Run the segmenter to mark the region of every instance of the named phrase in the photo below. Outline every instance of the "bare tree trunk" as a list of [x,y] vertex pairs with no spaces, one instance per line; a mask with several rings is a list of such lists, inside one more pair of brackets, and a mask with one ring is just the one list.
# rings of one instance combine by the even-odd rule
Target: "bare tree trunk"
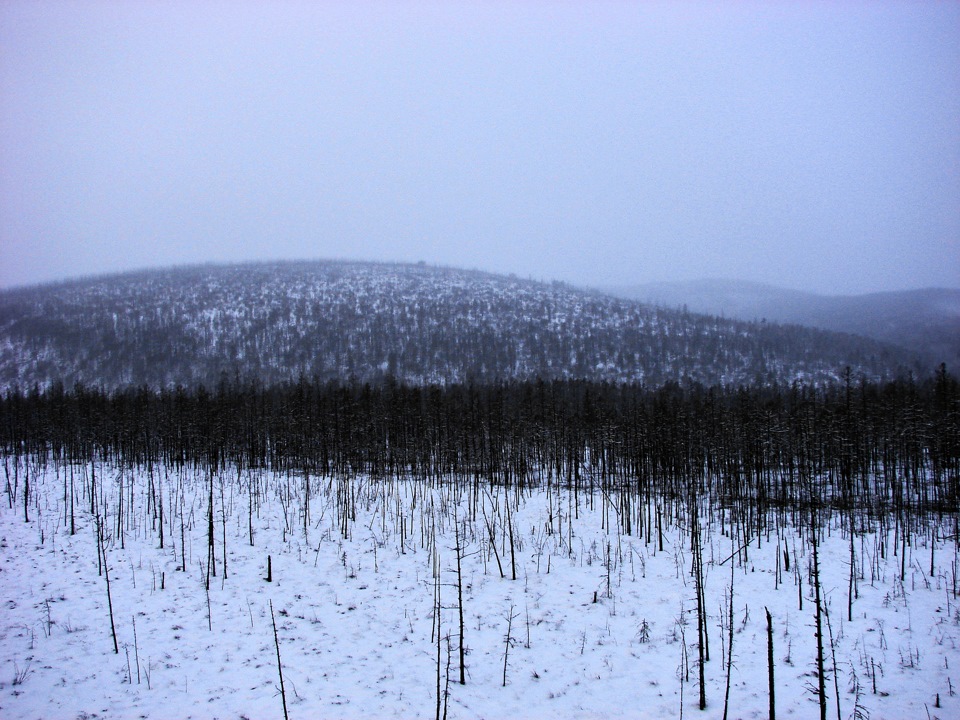
[[280,684],[280,688],[282,700],[284,719],[288,720],[288,715],[282,671],[282,666],[279,647],[279,642],[272,603],[272,599],[269,604],[270,608],[274,634]]
[[693,510],[691,520],[691,539],[692,567],[694,576],[697,604],[698,659],[699,689],[699,709],[703,711],[706,707],[705,680],[706,644],[706,611],[704,605],[702,553],[701,555],[699,521],[696,510],[695,500],[693,500]]
[[775,720],[775,687],[774,664],[773,628],[771,612],[765,606],[767,625],[768,684],[769,706],[769,720]]
[[113,644],[115,654],[119,654],[112,603],[112,595],[111,595],[109,574],[106,557],[106,550],[103,544],[103,531],[101,518],[98,514],[96,518],[96,523],[99,551],[102,557],[105,578],[108,598],[108,606]]
[[509,506],[509,497],[505,499],[507,511],[507,520],[509,536],[511,556],[511,572],[513,582],[517,579],[516,574],[515,551],[514,532],[512,520],[512,517]]
[[29,458],[25,464],[24,498],[24,517],[25,523],[29,523],[29,486],[30,475],[29,466]]
[[819,562],[817,532],[817,524],[813,520],[811,530],[812,554],[812,577],[814,588],[815,618],[817,653],[816,657],[818,690],[820,713],[820,720],[826,720],[827,714],[827,700],[825,680],[825,672],[823,626],[823,612],[819,571]]
[[460,663],[459,682],[461,685],[465,685],[465,643],[464,636],[465,628],[463,598],[462,567],[462,562],[463,550],[461,546],[461,540],[459,532],[459,519],[455,511],[454,518],[456,563],[457,581],[458,604],[459,622],[459,659]]
[[856,584],[856,567],[855,544],[855,523],[854,510],[851,506],[849,510],[850,514],[850,525],[849,529],[850,535],[850,555],[849,559],[850,567],[848,587],[848,622],[852,622],[852,607]]
[[[726,680],[724,704],[723,720],[727,720],[728,715],[729,701],[731,683],[734,630],[734,620],[733,616],[734,610],[734,593],[735,559],[732,552],[730,559],[731,564],[729,604],[728,607],[728,639],[726,673]],[[731,531],[731,550],[733,549],[734,541],[734,535]]]
[[209,579],[211,575],[216,577],[215,562],[215,536],[214,513],[214,484],[213,479],[214,471],[212,465],[210,469],[208,492],[208,552],[207,575],[206,585],[209,589]]
[[435,634],[436,650],[436,720],[441,720],[442,702],[441,659],[441,636],[442,632],[441,615],[442,610],[439,554],[437,553],[434,558],[434,572],[435,576],[434,597],[434,612],[433,633]]

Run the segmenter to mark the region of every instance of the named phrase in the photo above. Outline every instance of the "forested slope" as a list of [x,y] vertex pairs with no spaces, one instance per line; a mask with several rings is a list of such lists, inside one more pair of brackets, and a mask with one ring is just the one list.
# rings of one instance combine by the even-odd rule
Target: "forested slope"
[[925,373],[909,354],[865,339],[796,327],[732,321],[652,307],[566,286],[452,269],[345,262],[316,262],[193,267],[136,273],[13,290],[0,294],[0,388],[85,384],[108,388],[146,385],[156,388],[216,386],[224,377],[270,384],[299,378],[378,380],[388,376],[413,384],[543,378],[647,383],[691,380],[710,385],[832,380],[847,366],[870,378],[890,377],[907,366]]

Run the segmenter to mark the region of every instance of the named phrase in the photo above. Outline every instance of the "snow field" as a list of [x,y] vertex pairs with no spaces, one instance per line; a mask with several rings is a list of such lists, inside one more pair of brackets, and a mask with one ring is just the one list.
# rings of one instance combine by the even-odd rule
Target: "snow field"
[[[164,496],[164,549],[159,549],[159,520],[147,505],[149,474],[97,465],[99,492],[119,653],[113,651],[106,581],[99,573],[95,523],[81,482],[74,489],[76,534],[71,535],[64,500],[64,469],[51,467],[32,477],[27,523],[22,502],[0,507],[0,718],[283,718],[270,604],[274,610],[290,718],[433,717],[437,707],[438,647],[434,633],[435,566],[440,568],[440,700],[450,718],[668,718],[684,716],[721,717],[723,709],[731,553],[741,546],[722,531],[719,519],[702,516],[710,659],[706,666],[707,712],[697,710],[697,631],[688,529],[664,516],[662,552],[656,531],[623,535],[612,502],[551,487],[526,490],[430,484],[424,481],[310,478],[309,515],[304,529],[305,480],[296,474],[261,473],[254,484],[226,471],[214,479],[215,575],[206,590],[209,473],[156,467],[152,481]],[[847,622],[850,541],[834,517],[819,547],[822,581],[834,642],[841,718],[863,709],[871,718],[958,717],[960,605],[955,595],[957,555],[952,522],[937,533],[934,575],[929,575],[931,535],[912,537],[903,566],[890,538],[867,532],[855,538],[858,594]],[[810,545],[793,527],[774,526],[733,556],[734,638],[729,714],[735,718],[768,717],[766,607],[773,616],[777,715],[798,718],[817,717],[813,597],[809,581]],[[466,684],[458,684],[460,640],[454,517],[460,524]],[[827,652],[829,715],[837,716],[832,657]],[[121,474],[127,497],[118,533],[117,502]],[[512,580],[508,517],[514,528],[516,580]],[[790,555],[791,571],[783,569],[783,549]],[[250,487],[261,501],[251,512]],[[265,582],[269,555],[273,582]]]

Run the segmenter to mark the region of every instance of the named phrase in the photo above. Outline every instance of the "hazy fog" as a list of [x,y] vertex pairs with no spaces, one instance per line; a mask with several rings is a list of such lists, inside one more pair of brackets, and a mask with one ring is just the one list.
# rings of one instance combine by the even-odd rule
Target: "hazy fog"
[[434,262],[600,286],[723,275],[834,294],[960,284],[960,2],[753,3],[441,2],[43,2],[4,0],[0,5],[0,287],[154,265],[278,258],[351,258]]

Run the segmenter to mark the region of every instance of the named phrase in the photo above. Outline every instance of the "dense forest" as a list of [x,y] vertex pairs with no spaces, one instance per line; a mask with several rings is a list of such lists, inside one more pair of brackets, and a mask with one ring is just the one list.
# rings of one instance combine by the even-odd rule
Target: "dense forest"
[[960,387],[943,365],[933,377],[919,381],[909,378],[881,383],[855,378],[848,369],[842,382],[821,389],[798,385],[730,389],[671,383],[654,389],[639,385],[568,381],[412,386],[389,380],[376,384],[307,381],[269,386],[223,382],[213,391],[129,389],[110,393],[80,386],[27,393],[10,392],[0,400],[0,441],[4,454],[70,462],[99,460],[132,467],[156,465],[206,467],[215,472],[261,468],[319,476],[413,478],[526,486],[551,483],[588,491],[625,491],[622,496],[680,498],[691,492],[709,497],[714,507],[742,500],[759,516],[774,508],[798,510],[813,500],[841,509],[856,505],[878,517],[892,510],[955,514],[960,500]]

